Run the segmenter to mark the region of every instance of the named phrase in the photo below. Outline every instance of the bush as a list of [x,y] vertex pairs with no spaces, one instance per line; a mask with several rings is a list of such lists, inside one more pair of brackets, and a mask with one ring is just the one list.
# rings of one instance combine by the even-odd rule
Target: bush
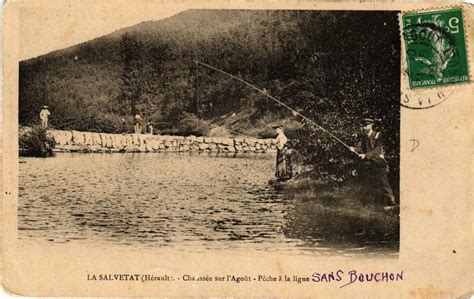
[[188,113],[183,113],[183,117],[184,116],[181,120],[179,124],[178,131],[186,135],[207,136],[208,136],[211,129],[209,123],[201,119],[197,118],[194,114]]
[[[338,142],[327,133],[316,127],[311,125],[305,125],[296,135],[293,141],[297,156],[301,158],[303,164],[311,166],[313,171],[319,179],[323,180],[327,183],[334,183],[339,184],[363,172],[363,164],[358,157],[342,144]],[[334,115],[328,114],[320,118],[323,125],[332,133],[350,146],[354,146],[357,142],[358,138],[357,134],[360,123],[359,118],[351,116],[344,118],[338,118]],[[384,140],[385,157],[388,163],[391,173],[390,178],[392,185],[397,184],[399,173],[399,165],[398,146],[399,134],[397,126],[388,128],[378,128],[382,133]]]
[[[110,113],[98,113],[93,121],[89,125],[90,130],[94,132],[117,133],[123,133],[123,131],[130,131],[133,127],[132,120],[128,117],[120,117],[119,115],[115,115]],[[125,129],[122,119],[126,119],[125,125]]]
[[35,126],[30,130],[28,130],[19,136],[19,140],[20,154],[25,156],[46,157],[52,156],[53,153],[52,150],[55,145],[55,142],[53,138],[49,136],[46,130],[39,126]]

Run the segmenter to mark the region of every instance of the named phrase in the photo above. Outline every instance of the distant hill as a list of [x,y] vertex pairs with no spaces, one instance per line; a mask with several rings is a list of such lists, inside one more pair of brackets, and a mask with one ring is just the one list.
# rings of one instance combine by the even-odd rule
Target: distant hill
[[[399,89],[399,36],[396,12],[382,12],[252,11],[246,10],[189,10],[163,20],[145,22],[81,44],[20,63],[20,124],[28,125],[37,121],[39,110],[43,104],[49,104],[51,113],[51,124],[58,129],[116,132],[120,130],[124,117],[128,122],[135,111],[143,115],[146,121],[151,121],[158,130],[192,134],[196,124],[198,133],[205,134],[208,128],[197,128],[205,123],[257,135],[268,134],[268,124],[284,121],[291,118],[291,113],[248,87],[226,76],[201,66],[197,68],[192,60],[197,59],[241,77],[267,90],[291,106],[303,110],[315,120],[330,116],[341,118],[345,127],[357,114],[369,113],[381,116],[391,107],[379,107],[380,101],[397,96]],[[299,120],[294,119],[288,126],[298,127]]]

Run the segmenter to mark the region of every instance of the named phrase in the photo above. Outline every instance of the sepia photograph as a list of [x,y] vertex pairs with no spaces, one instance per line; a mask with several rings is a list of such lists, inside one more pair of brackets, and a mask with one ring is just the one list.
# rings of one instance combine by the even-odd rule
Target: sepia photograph
[[160,20],[147,20],[79,44],[19,62],[19,155],[18,236],[21,242],[47,244],[54,246],[82,245],[91,247],[113,245],[135,248],[166,248],[188,251],[225,250],[274,252],[279,254],[398,257],[400,237],[399,197],[400,157],[400,37],[398,11],[362,11],[189,9]]
[[30,296],[225,298],[245,297],[364,298],[470,298],[474,294],[471,262],[473,258],[472,152],[472,65],[474,50],[473,6],[465,3],[340,2],[241,0],[232,1],[108,0],[13,0],[4,5],[3,50],[2,246],[1,283],[7,294]]

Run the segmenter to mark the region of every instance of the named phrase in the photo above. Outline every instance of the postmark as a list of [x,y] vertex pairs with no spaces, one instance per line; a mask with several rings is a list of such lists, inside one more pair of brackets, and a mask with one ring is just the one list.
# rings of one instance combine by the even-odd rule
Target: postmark
[[[423,12],[404,13],[402,16],[402,35],[407,66],[407,76],[410,90],[418,89],[438,87],[470,82],[468,66],[467,52],[464,29],[463,13],[461,8],[455,8],[451,9]],[[434,98],[426,101],[426,106],[432,106],[437,99]]]
[[400,105],[405,108],[413,109],[417,110],[431,108],[437,106],[447,100],[454,92],[454,88],[452,87],[445,87],[440,90],[425,89],[415,90],[417,91],[410,90],[402,91],[400,97]]

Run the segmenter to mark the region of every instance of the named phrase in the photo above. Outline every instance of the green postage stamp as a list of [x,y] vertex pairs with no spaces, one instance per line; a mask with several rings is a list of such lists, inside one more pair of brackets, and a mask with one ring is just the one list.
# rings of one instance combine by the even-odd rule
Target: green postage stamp
[[424,12],[408,13],[402,15],[403,36],[405,47],[408,69],[409,83],[410,89],[434,87],[459,83],[469,82],[470,80],[464,29],[463,14],[461,7],[445,10]]

